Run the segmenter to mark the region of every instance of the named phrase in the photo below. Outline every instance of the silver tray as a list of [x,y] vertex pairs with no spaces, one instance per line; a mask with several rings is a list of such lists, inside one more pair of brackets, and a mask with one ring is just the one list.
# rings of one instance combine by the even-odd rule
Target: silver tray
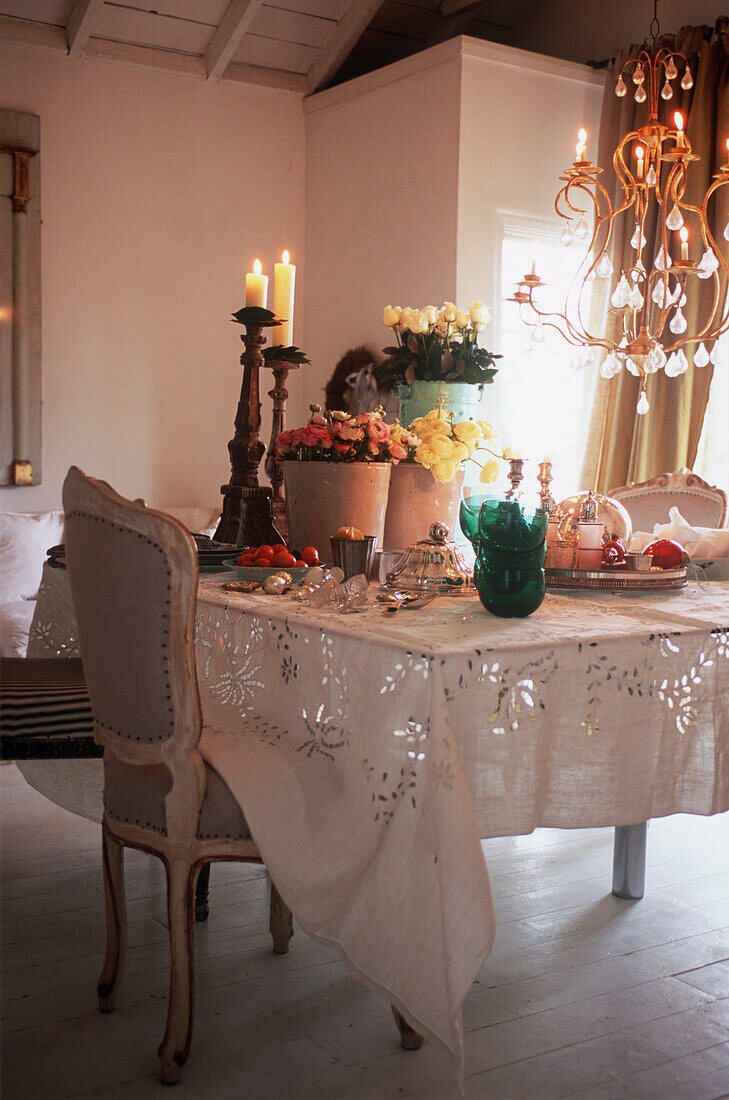
[[665,570],[654,568],[647,572],[617,569],[594,571],[574,569],[545,569],[546,588],[621,590],[669,590],[683,588],[687,583],[687,570],[684,566],[676,569]]

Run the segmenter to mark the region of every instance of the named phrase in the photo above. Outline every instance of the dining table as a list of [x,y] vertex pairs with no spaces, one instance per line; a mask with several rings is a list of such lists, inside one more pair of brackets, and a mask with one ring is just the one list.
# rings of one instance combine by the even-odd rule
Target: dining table
[[[242,807],[270,875],[304,931],[335,948],[358,979],[387,998],[416,1030],[444,1045],[463,1081],[462,1005],[491,948],[497,930],[482,839],[528,833],[540,827],[617,827],[624,840],[651,819],[677,813],[714,814],[729,810],[729,582],[692,581],[677,591],[549,591],[539,609],[526,619],[495,618],[483,609],[476,595],[445,595],[420,608],[388,612],[371,584],[366,606],[350,613],[281,595],[236,592],[224,587],[230,576],[200,577],[196,618],[196,657],[204,725],[199,750],[226,782]],[[76,655],[75,621],[64,571],[46,566],[31,632],[29,656]],[[28,781],[77,813],[99,814],[102,782],[98,761],[24,762]],[[62,776],[46,766],[58,762],[72,768]]]

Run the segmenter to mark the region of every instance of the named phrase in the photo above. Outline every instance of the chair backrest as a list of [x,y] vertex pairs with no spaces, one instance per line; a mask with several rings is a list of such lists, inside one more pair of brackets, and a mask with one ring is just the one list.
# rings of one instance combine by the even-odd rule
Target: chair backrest
[[654,525],[669,522],[669,510],[675,506],[687,522],[694,527],[720,528],[725,525],[727,513],[727,495],[725,491],[709,484],[697,475],[685,468],[673,473],[659,475],[647,481],[611,489],[608,495],[617,499],[624,505],[630,514],[634,531],[652,532]]
[[202,725],[194,655],[194,618],[198,575],[197,554],[191,537],[178,521],[117,495],[110,487],[71,466],[63,488],[67,566],[97,740],[127,763],[165,762],[174,771],[174,762],[197,745]]

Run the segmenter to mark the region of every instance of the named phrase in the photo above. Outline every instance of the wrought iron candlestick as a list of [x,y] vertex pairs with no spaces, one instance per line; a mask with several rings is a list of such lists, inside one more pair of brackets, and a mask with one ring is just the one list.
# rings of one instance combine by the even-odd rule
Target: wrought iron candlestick
[[275,442],[279,434],[285,430],[285,416],[288,393],[286,386],[286,380],[290,370],[298,369],[299,363],[280,360],[275,360],[265,364],[273,370],[274,386],[269,395],[273,401],[273,413],[271,437],[264,467],[271,483],[273,495],[272,501],[273,517],[276,525],[288,539],[288,525],[285,509],[285,503],[283,487],[283,468],[276,455]]
[[274,522],[272,511],[272,489],[258,484],[258,468],[266,449],[259,437],[261,422],[260,381],[260,368],[265,364],[261,350],[266,341],[262,330],[280,323],[270,311],[256,307],[248,307],[238,311],[232,318],[246,327],[246,334],[242,336],[245,348],[240,361],[244,368],[242,386],[235,421],[235,435],[228,445],[231,461],[232,471],[229,483],[220,487],[224,497],[223,512],[214,538],[218,541],[242,546],[280,543],[284,541]]

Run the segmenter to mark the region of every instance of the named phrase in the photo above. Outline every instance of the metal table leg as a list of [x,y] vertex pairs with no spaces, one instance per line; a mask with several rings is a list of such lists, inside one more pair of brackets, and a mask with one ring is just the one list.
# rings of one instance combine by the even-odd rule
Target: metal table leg
[[615,896],[625,899],[639,899],[644,896],[645,882],[647,821],[635,825],[615,827],[614,838],[613,873],[612,892]]

